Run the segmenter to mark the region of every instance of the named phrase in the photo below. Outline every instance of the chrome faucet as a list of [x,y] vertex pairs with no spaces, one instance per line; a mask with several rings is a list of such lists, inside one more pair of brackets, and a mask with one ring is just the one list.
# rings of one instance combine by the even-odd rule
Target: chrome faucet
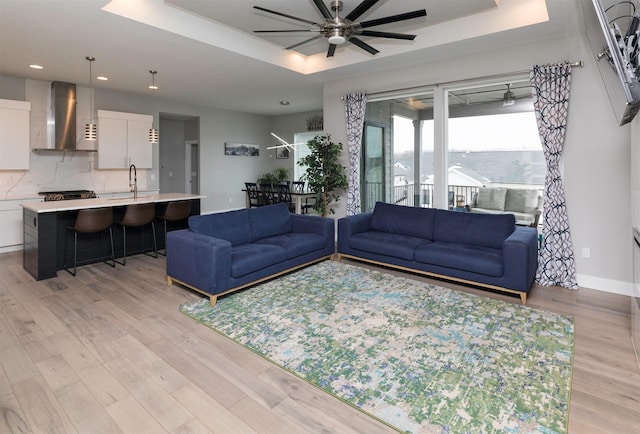
[[[134,200],[137,199],[137,172],[136,168],[134,164],[131,164],[129,168],[129,185],[131,189],[131,190],[134,194]],[[131,173],[132,175],[132,168],[134,174],[133,183],[132,180]]]

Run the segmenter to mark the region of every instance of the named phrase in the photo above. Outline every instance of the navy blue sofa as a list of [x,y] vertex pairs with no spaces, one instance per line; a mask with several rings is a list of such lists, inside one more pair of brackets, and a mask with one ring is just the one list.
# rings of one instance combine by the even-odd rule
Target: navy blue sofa
[[413,271],[517,294],[521,297],[522,304],[526,304],[526,296],[533,282],[537,268],[537,230],[533,228],[516,226],[513,214],[489,215],[425,208],[409,207],[378,202],[372,212],[341,218],[338,222],[338,260],[346,257]]
[[174,231],[167,233],[167,280],[169,285],[176,282],[209,296],[213,306],[217,302],[217,297],[309,264],[330,258],[335,253],[335,225],[334,220],[317,216],[291,214],[286,203],[205,215],[190,216],[188,229]]

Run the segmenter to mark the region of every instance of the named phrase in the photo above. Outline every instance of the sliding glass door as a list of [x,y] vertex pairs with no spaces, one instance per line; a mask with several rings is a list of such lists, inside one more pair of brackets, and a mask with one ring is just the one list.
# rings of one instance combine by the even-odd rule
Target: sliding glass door
[[385,202],[385,166],[384,149],[385,127],[381,124],[365,123],[363,139],[362,153],[363,153],[361,160],[362,164],[361,173],[363,174],[362,178],[361,193],[363,197],[362,204],[362,210],[366,212],[372,210],[377,201]]
[[515,186],[535,189],[542,188],[546,169],[533,109],[530,84],[526,75],[473,83],[467,82],[407,96],[376,99],[370,98],[366,111],[362,161],[362,211],[371,210],[377,200],[409,206],[432,207],[463,210],[482,186]]

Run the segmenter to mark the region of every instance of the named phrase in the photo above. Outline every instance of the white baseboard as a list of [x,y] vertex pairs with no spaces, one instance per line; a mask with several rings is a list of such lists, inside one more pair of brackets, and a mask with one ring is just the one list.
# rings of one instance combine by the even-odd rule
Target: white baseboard
[[3,247],[0,247],[0,253],[6,253],[10,252],[19,251],[23,250],[23,245],[21,244],[17,245]]
[[593,289],[606,292],[629,296],[632,296],[633,285],[631,282],[627,282],[602,278],[580,274],[577,274],[577,282],[580,287],[585,288]]

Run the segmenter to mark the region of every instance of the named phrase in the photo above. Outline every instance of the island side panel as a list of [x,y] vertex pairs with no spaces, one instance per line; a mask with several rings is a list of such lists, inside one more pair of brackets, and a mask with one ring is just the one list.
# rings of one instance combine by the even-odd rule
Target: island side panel
[[23,225],[24,231],[23,254],[23,267],[37,280],[45,279],[57,276],[56,270],[57,268],[57,236],[56,213],[48,213],[40,214],[36,212],[25,208],[23,211]]

